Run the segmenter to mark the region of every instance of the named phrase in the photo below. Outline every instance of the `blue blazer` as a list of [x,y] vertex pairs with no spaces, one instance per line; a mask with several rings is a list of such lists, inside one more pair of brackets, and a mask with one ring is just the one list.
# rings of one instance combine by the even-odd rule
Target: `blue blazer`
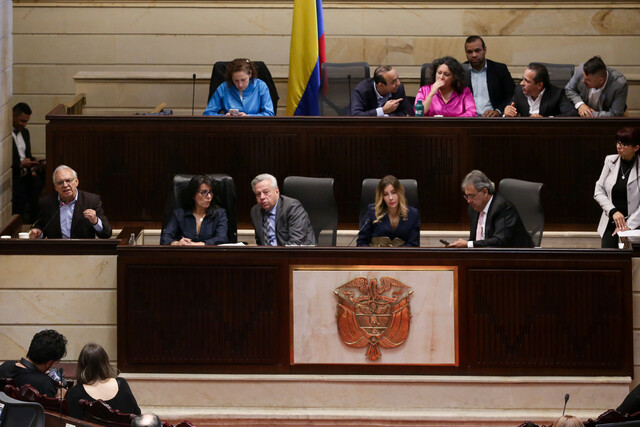
[[194,242],[203,242],[207,245],[216,245],[228,242],[227,233],[227,220],[226,211],[221,208],[217,208],[213,215],[206,214],[201,225],[200,234],[196,234],[196,219],[192,212],[179,207],[174,210],[170,220],[162,233],[160,241],[160,245],[169,245],[171,242],[179,240],[183,237],[187,237]]
[[407,220],[400,220],[395,230],[392,229],[388,215],[385,215],[380,222],[374,223],[375,219],[375,204],[370,204],[364,219],[364,225],[358,234],[357,246],[370,246],[372,238],[386,236],[392,240],[397,237],[405,241],[404,246],[420,247],[420,217],[417,209],[409,206],[408,216]]

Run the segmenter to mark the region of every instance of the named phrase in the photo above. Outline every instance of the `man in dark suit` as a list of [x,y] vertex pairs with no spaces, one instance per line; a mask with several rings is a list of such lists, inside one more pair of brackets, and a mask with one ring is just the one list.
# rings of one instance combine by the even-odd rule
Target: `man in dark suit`
[[579,66],[565,88],[566,95],[574,105],[581,117],[618,117],[623,116],[625,111],[628,91],[628,84],[623,74],[607,66],[599,56],[595,56]]
[[469,205],[468,211],[470,227],[470,235],[469,240],[459,239],[447,246],[460,248],[471,247],[534,247],[532,239],[525,229],[516,209],[510,203],[495,192],[495,185],[484,173],[478,170],[472,170],[464,179],[461,186],[465,199]]
[[285,196],[280,195],[276,178],[269,174],[262,174],[257,176],[252,180],[251,185],[256,197],[257,204],[252,207],[250,214],[255,232],[255,237],[257,245],[274,246],[297,245],[316,245],[315,235],[306,211],[298,200]]
[[505,108],[513,96],[515,87],[514,81],[506,65],[504,64],[485,59],[487,49],[484,40],[479,36],[469,36],[465,42],[465,50],[467,61],[463,64],[467,74],[467,84],[473,92],[478,115],[484,117],[501,117]]
[[383,65],[374,70],[374,77],[366,79],[359,83],[355,88],[351,96],[350,115],[355,116],[386,116],[405,116],[413,114],[413,107],[406,97],[404,87],[400,82],[397,70],[387,65]]
[[524,72],[520,86],[516,87],[514,95],[511,104],[506,107],[504,114],[507,117],[514,117],[518,116],[527,117],[572,116],[579,116],[577,111],[567,97],[563,89],[551,85],[548,71],[545,65],[540,63],[532,62],[527,67]]
[[65,164],[56,168],[53,174],[53,181],[57,194],[43,196],[40,200],[39,216],[35,226],[30,232],[29,238],[84,238],[89,239],[97,237],[104,238],[111,238],[112,230],[102,208],[101,196],[91,193],[82,191],[77,189],[79,181],[76,172]]
[[36,159],[31,153],[30,134],[26,127],[30,119],[32,111],[28,104],[20,102],[13,107],[13,127],[12,136],[13,140],[12,157],[12,214],[20,214],[24,223],[31,223],[36,219],[38,206],[38,199],[44,185],[43,170],[40,160]]

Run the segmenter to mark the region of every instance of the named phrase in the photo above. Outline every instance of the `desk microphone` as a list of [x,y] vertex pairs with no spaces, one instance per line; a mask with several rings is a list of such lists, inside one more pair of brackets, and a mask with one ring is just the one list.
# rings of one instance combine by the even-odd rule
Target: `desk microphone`
[[569,400],[570,395],[567,393],[564,398],[564,406],[562,415],[564,416],[568,400]]
[[[54,214],[46,224],[41,230],[44,236],[44,232],[46,229],[51,223],[56,216],[59,216],[59,213],[62,206],[66,205],[66,203],[62,201],[61,201],[59,205]],[[36,224],[38,223],[38,219],[33,223],[32,228],[36,228]]]
[[360,231],[369,223],[369,219],[368,217],[358,231],[358,233],[352,239],[347,246],[349,247],[358,236]]
[[196,75],[194,72],[192,76],[193,81],[192,86],[192,117],[194,114],[194,109],[195,91]]

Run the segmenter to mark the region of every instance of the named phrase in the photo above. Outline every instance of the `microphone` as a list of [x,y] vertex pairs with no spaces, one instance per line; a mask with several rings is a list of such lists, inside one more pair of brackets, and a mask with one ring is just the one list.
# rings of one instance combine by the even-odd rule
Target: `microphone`
[[564,406],[562,414],[564,417],[568,400],[569,400],[570,395],[567,393],[564,398]]
[[349,247],[354,241],[358,236],[360,231],[369,223],[369,219],[368,217],[358,231],[358,233],[352,239],[347,246]]
[[[44,236],[44,232],[46,229],[51,223],[56,216],[59,216],[59,213],[62,206],[66,205],[66,203],[62,201],[60,201],[60,203],[58,207],[55,212],[46,224],[41,230]],[[38,219],[33,223],[32,228],[36,228],[35,226],[38,221]]]
[[192,76],[193,81],[192,86],[192,115],[194,115],[194,109],[195,91],[196,75],[194,72]]

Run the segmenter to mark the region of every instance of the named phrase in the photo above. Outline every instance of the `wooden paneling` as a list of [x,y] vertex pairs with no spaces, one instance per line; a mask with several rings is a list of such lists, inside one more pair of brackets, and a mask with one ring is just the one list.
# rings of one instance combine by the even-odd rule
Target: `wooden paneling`
[[250,180],[259,173],[270,172],[282,182],[288,175],[333,176],[341,226],[357,224],[362,179],[390,174],[418,180],[423,229],[438,224],[464,229],[467,221],[466,208],[459,189],[460,181],[470,169],[479,168],[497,183],[506,177],[544,182],[543,199],[547,228],[595,229],[601,211],[591,196],[606,155],[615,152],[614,134],[622,126],[640,126],[640,119],[457,119],[388,118],[383,120],[362,118],[216,118],[180,116],[148,117],[67,116],[58,114],[48,114],[47,137],[48,177],[55,166],[63,163],[77,169],[81,188],[101,194],[107,216],[114,222],[160,221],[172,176],[177,173],[226,173],[233,177],[237,188],[238,222],[248,224],[250,207],[256,202],[249,187]]

